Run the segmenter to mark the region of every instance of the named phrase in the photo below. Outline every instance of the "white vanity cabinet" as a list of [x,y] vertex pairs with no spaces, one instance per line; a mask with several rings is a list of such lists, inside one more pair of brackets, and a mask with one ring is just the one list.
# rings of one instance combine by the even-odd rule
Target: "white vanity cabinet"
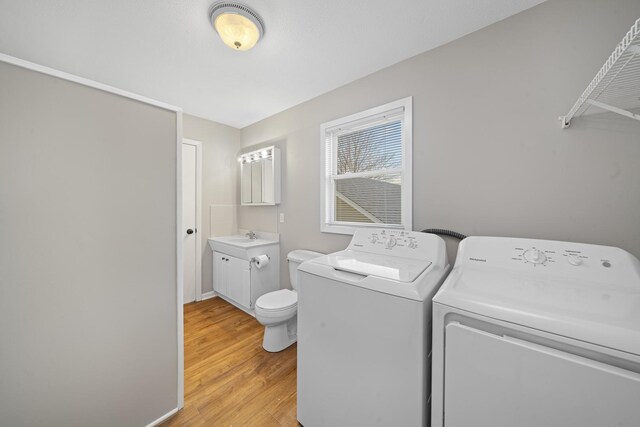
[[[228,236],[208,239],[213,252],[213,290],[217,295],[252,315],[256,300],[263,294],[279,289],[279,241],[265,238],[249,239],[243,236]],[[260,255],[267,255],[270,262],[259,269],[253,259]]]
[[214,291],[229,298],[247,308],[252,308],[253,305],[250,297],[251,289],[251,262],[218,252],[214,252],[214,278],[213,283]]

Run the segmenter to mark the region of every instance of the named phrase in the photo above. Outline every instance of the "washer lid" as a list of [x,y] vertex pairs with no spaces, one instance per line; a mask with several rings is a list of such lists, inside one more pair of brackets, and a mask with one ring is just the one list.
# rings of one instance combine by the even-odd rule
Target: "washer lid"
[[288,289],[281,289],[281,290],[270,292],[259,297],[256,302],[256,306],[266,310],[271,310],[275,311],[288,309],[297,304],[297,293]]
[[384,255],[348,250],[344,250],[314,260],[315,263],[332,266],[336,270],[349,272],[365,276],[373,276],[408,283],[414,282],[418,276],[428,268],[432,263],[431,261],[397,257],[389,255]]
[[[327,281],[334,282],[416,301],[423,303],[430,308],[432,298],[449,270],[444,239],[431,234],[395,229],[361,228],[357,229],[347,249],[304,262],[298,268],[298,288],[302,293],[307,286],[324,286]],[[320,281],[309,277],[308,275],[319,277]]]

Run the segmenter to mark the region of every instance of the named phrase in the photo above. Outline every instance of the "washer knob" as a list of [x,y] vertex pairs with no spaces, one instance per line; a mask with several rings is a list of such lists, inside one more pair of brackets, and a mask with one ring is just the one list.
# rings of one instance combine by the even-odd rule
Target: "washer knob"
[[370,240],[371,243],[376,243],[378,239],[376,235],[371,235]]
[[582,260],[581,259],[574,255],[568,255],[567,259],[569,263],[570,264],[574,266],[579,266],[582,264]]
[[389,249],[393,248],[396,244],[397,242],[395,237],[391,236],[389,236],[386,241],[385,243],[385,247],[388,249]]
[[408,244],[408,247],[412,249],[415,249],[417,246],[417,242],[416,244],[415,240],[410,240]]
[[546,255],[541,251],[537,249],[533,248],[524,252],[524,256],[525,260],[534,264],[540,264],[544,263],[547,259]]

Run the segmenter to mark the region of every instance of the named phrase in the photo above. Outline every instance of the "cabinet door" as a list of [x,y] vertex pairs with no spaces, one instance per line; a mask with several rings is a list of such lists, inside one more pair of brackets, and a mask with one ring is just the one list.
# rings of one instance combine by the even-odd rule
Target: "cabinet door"
[[251,307],[250,294],[250,262],[248,261],[233,257],[226,256],[227,278],[227,295],[229,298],[245,307],[249,308]]
[[213,259],[213,285],[214,291],[218,293],[226,296],[228,295],[227,284],[227,265],[226,259],[229,257],[219,252],[214,252]]

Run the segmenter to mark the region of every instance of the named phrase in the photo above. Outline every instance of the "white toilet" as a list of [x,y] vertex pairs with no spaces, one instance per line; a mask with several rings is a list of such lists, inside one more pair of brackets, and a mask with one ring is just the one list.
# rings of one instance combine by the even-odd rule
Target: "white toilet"
[[255,304],[255,317],[265,328],[263,343],[263,348],[270,352],[280,352],[297,341],[297,293],[298,277],[297,270],[299,265],[305,261],[324,255],[320,253],[306,250],[295,250],[290,252],[287,257],[289,265],[289,273],[291,285],[294,290],[283,289],[265,294],[259,297]]

